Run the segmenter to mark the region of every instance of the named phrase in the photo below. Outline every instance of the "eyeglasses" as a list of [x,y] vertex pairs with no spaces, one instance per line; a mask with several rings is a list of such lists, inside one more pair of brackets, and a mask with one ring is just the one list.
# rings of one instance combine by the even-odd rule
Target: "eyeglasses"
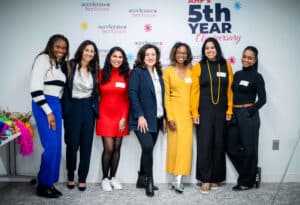
[[187,56],[187,53],[185,52],[178,52],[177,50],[176,55]]

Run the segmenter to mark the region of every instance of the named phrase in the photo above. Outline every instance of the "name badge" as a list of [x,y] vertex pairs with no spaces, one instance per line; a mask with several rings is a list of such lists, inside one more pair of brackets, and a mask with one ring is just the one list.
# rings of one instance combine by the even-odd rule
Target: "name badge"
[[121,82],[116,82],[115,85],[115,87],[119,88],[117,87],[121,88],[125,88],[125,83]]
[[240,85],[242,85],[246,87],[249,85],[249,81],[241,80],[239,84]]
[[226,77],[228,75],[224,72],[217,72],[217,77]]
[[192,79],[190,78],[186,78],[184,79],[185,83],[189,83],[188,84],[192,83]]

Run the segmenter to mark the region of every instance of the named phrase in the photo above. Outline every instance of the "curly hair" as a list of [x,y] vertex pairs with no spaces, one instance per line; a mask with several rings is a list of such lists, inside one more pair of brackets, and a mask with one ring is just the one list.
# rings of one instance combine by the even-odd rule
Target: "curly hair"
[[172,64],[173,66],[177,63],[176,58],[176,53],[178,48],[182,46],[184,46],[186,48],[187,52],[186,61],[185,59],[184,64],[185,66],[190,65],[193,59],[192,53],[190,47],[189,48],[188,44],[182,42],[179,42],[175,43],[170,52],[170,54],[169,58],[171,62],[171,66]]
[[156,69],[158,74],[161,75],[162,75],[162,66],[160,60],[160,52],[159,48],[154,45],[150,44],[146,44],[140,48],[137,54],[137,56],[134,64],[134,68],[138,67],[143,69],[147,69],[147,66],[144,61],[147,48],[148,49],[154,48],[153,49],[155,50],[156,54],[156,62],[154,66]]

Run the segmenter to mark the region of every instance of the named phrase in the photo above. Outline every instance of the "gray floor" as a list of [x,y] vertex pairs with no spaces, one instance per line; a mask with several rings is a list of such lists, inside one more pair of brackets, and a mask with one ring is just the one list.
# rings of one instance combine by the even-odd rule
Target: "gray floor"
[[[235,205],[272,204],[272,201],[277,189],[278,184],[272,183],[268,183],[262,184],[261,188],[242,192],[233,192],[231,189],[234,184],[225,184],[218,190],[212,191],[207,195],[200,194],[199,187],[195,184],[186,184],[184,194],[178,194],[171,190],[167,184],[158,184],[160,190],[155,192],[155,196],[151,198],[145,196],[143,189],[136,189],[134,184],[123,184],[124,189],[111,192],[103,192],[101,189],[100,184],[88,184],[88,188],[85,192],[81,192],[76,189],[70,190],[62,183],[57,185],[57,188],[63,192],[63,196],[58,199],[45,199],[35,195],[35,186],[33,186],[27,182],[0,182],[0,205],[39,205],[43,204],[60,205],[91,205],[108,204],[113,205],[117,204],[128,205],[138,204],[136,205],[147,204],[151,205],[160,204],[167,204],[178,205],[176,204],[193,205],[197,204],[200,205],[211,205],[215,204],[222,205]],[[300,183],[284,183],[281,187],[278,195],[274,204],[281,204],[300,205]]]

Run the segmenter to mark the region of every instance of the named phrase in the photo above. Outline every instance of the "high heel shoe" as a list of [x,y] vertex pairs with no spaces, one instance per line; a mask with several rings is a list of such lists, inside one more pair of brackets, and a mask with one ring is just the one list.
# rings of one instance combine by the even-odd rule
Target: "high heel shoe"
[[78,190],[81,191],[85,191],[86,189],[86,183],[79,183],[78,186]]
[[68,181],[67,184],[67,188],[72,189],[76,186],[75,185],[74,181]]

